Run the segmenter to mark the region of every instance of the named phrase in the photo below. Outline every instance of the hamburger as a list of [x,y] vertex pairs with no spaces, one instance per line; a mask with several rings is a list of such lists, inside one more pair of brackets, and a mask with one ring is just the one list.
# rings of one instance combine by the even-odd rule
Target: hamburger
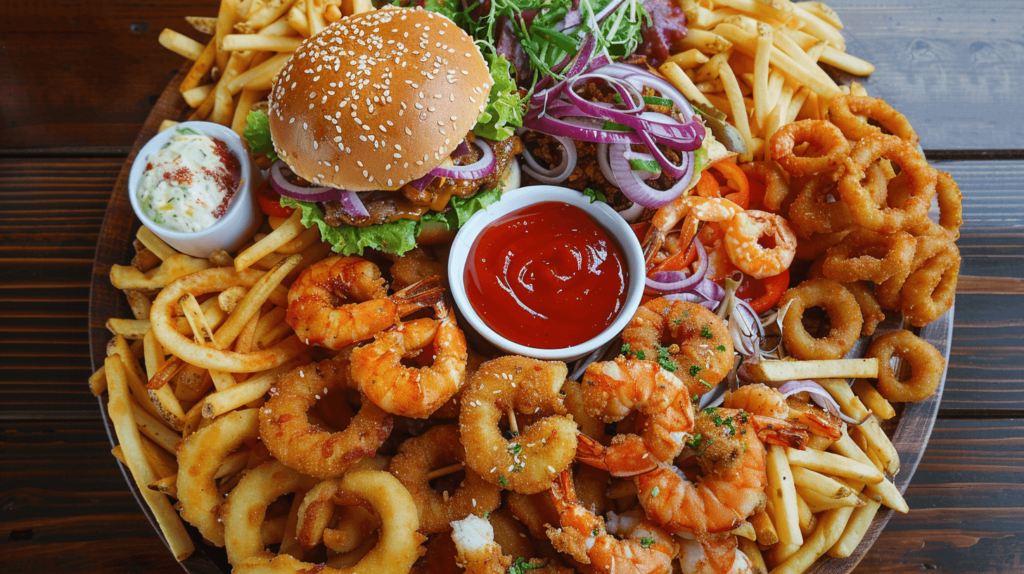
[[[516,158],[522,147],[515,134],[498,141],[477,137],[472,130],[489,115],[485,112],[495,83],[486,61],[471,37],[446,16],[418,9],[382,9],[341,19],[302,44],[274,80],[265,116],[251,117],[246,133],[269,133],[276,161],[270,167],[270,180],[285,206],[301,209],[305,226],[319,225],[322,237],[343,254],[360,253],[366,246],[400,255],[419,244],[448,240],[471,213],[498,199],[502,190],[519,185]],[[260,144],[250,137],[250,146],[258,152]]]

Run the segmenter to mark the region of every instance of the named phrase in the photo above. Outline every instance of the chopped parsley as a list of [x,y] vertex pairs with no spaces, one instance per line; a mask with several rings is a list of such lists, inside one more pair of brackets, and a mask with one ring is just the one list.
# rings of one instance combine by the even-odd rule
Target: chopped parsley
[[676,364],[667,358],[659,358],[657,362],[658,362],[661,367],[670,372],[675,372],[678,368]]
[[608,202],[607,197],[601,192],[588,187],[582,192],[584,196],[590,198],[590,202],[593,203],[596,201],[600,201],[606,203]]
[[651,494],[652,497],[657,497],[660,491],[660,490],[658,486],[656,486],[652,489]]
[[681,324],[682,320],[681,318],[676,318],[671,321],[676,325]]
[[624,355],[628,355],[632,353],[631,352],[630,344],[626,343],[624,344],[623,344],[620,350],[620,353]]
[[713,338],[713,334],[711,330],[709,325],[704,325],[701,331],[701,336],[704,338],[709,339]]
[[509,448],[510,451],[513,455],[517,455],[521,453],[522,447],[519,443],[513,443]]
[[739,416],[740,420],[744,423],[748,423],[748,414],[744,411],[740,411]]
[[507,480],[501,475],[499,475],[498,480],[499,484],[503,487],[507,486]]
[[640,360],[646,360],[646,356],[645,352],[641,349],[634,352],[635,357]]
[[652,538],[646,537],[642,537],[640,541],[642,547],[645,548],[649,548],[654,544],[654,540]]
[[522,574],[527,571],[538,569],[546,567],[546,564],[530,564],[522,557],[518,557],[516,560],[508,570],[508,574]]
[[720,352],[724,352],[726,351],[726,347],[724,345],[720,345],[716,347],[716,350]]
[[703,379],[699,379],[699,383],[708,388],[709,389],[713,388],[712,385],[711,385],[704,380]]
[[703,368],[698,365],[691,365],[689,369],[689,372],[690,376],[696,376]]
[[699,432],[693,439],[688,442],[687,445],[696,450],[700,445],[703,438]]

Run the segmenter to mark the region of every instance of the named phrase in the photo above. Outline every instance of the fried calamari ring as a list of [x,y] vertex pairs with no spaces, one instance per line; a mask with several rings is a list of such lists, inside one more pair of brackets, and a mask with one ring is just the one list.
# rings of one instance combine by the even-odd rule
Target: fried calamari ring
[[177,494],[181,507],[180,516],[199,530],[203,537],[216,546],[224,546],[224,525],[218,520],[217,509],[224,501],[218,490],[215,475],[227,455],[236,450],[246,442],[255,442],[259,435],[259,417],[257,409],[247,409],[227,413],[187,437],[178,447],[178,465]]
[[[860,307],[863,320],[861,335],[872,336],[878,325],[885,319],[885,315],[873,289],[861,281],[854,281],[841,283],[845,289],[853,295]],[[823,271],[824,256],[815,261],[809,269],[807,275],[808,279],[824,278]]]
[[[309,490],[305,495],[299,508],[296,523],[296,539],[305,550],[309,550],[321,543],[338,553],[347,553],[355,550],[365,543],[366,539],[380,526],[380,519],[367,508],[368,504],[363,499],[346,495],[341,489],[339,479],[329,479],[321,482]],[[338,529],[331,529],[328,526],[337,514]]]
[[[788,124],[777,130],[770,141],[772,159],[779,163],[784,170],[794,177],[802,177],[831,171],[841,166],[849,151],[849,145],[842,132],[828,121],[807,119]],[[802,157],[795,155],[794,147],[805,142],[811,143],[811,150],[816,150],[820,155]]]
[[870,136],[883,134],[881,129],[868,123],[857,116],[864,116],[879,123],[882,127],[901,139],[916,145],[919,139],[907,118],[880,99],[862,96],[845,95],[833,99],[829,108],[829,118],[842,132],[847,139],[856,141]]
[[[885,334],[873,341],[865,354],[865,358],[875,358],[879,360],[878,390],[887,400],[898,402],[919,402],[931,396],[937,389],[944,371],[945,362],[941,354],[935,347],[908,331],[902,330]],[[907,380],[900,381],[892,368],[891,361],[892,357],[899,357],[909,362],[911,374]]]
[[961,257],[954,243],[949,242],[949,248],[943,253],[928,260],[909,275],[903,286],[901,298],[901,310],[905,318],[915,327],[922,327],[933,321],[951,308],[953,303],[961,261]]
[[435,426],[418,437],[408,439],[399,447],[398,452],[391,460],[389,470],[410,491],[419,512],[420,532],[427,534],[451,530],[451,522],[463,519],[472,514],[480,517],[501,505],[501,489],[485,481],[471,469],[465,469],[465,479],[451,495],[438,493],[431,486],[427,475],[433,470],[464,461],[465,450],[456,424]]
[[282,377],[271,391],[272,397],[260,411],[260,434],[266,446],[273,456],[290,467],[317,478],[330,478],[339,476],[361,458],[372,456],[389,435],[393,427],[393,417],[364,398],[362,407],[343,431],[331,433],[309,424],[306,413],[311,409],[322,394],[344,392],[347,387],[348,361],[341,358],[296,368]]
[[[948,235],[951,240],[958,240],[960,233],[960,228],[963,224],[962,213],[962,195],[958,186],[948,173],[939,171],[937,179],[936,194],[939,211],[938,224],[928,218],[924,224],[917,226],[910,231],[917,235]],[[894,192],[894,186],[901,178],[897,177],[890,182],[890,197]],[[898,184],[905,188],[905,181]]]
[[764,183],[765,189],[763,204],[766,210],[777,213],[781,210],[784,203],[791,193],[791,189],[781,168],[774,162],[768,161],[741,163],[740,168],[748,178]]
[[[789,290],[782,297],[778,305],[780,309],[790,305],[783,321],[783,341],[788,351],[797,358],[807,360],[839,359],[849,352],[859,337],[863,321],[859,307],[852,294],[837,282],[827,279],[810,279]],[[821,307],[829,316],[831,326],[829,334],[822,338],[816,338],[807,331],[802,322],[804,312],[811,307]]]
[[848,229],[846,230],[826,234],[820,233],[812,233],[809,238],[798,242],[795,258],[802,261],[813,261],[818,259],[825,254],[828,248],[836,244],[852,231]]
[[[733,217],[727,227],[725,237],[725,245],[731,261],[744,273],[758,279],[775,276],[789,268],[795,256],[797,239],[789,223],[779,215],[757,210],[748,210]],[[765,247],[760,243],[769,240],[773,247]]]
[[863,280],[879,283],[895,275],[912,263],[915,254],[916,242],[912,235],[902,231],[889,236],[864,229],[856,229],[834,246],[828,249],[823,265],[823,273],[825,277],[842,282],[849,282]]
[[910,265],[904,268],[897,274],[883,282],[876,285],[876,294],[883,309],[891,310],[901,310],[904,299],[903,293],[904,285],[911,274],[922,267],[933,258],[941,256],[945,253],[955,253],[958,259],[960,253],[952,241],[946,234],[917,237],[914,258]]
[[233,574],[293,574],[297,572],[315,572],[321,574],[403,574],[408,572],[422,552],[421,544],[426,538],[417,532],[419,522],[412,497],[396,478],[386,472],[365,470],[347,472],[339,481],[339,488],[349,495],[365,500],[381,518],[382,524],[378,543],[354,567],[338,568],[306,563],[284,554],[273,558],[265,555],[253,557],[238,565],[233,570]]
[[[842,201],[847,204],[856,223],[868,229],[884,233],[893,233],[902,229],[910,229],[925,223],[931,202],[936,192],[936,172],[918,152],[915,146],[894,136],[875,135],[860,140],[854,147],[846,161],[846,172],[840,180],[838,188]],[[907,174],[910,193],[900,208],[890,207],[884,202],[879,202],[876,191],[862,184],[868,177],[868,169],[880,159],[887,159],[898,164],[903,172]]]
[[266,515],[267,507],[280,497],[312,486],[315,480],[285,466],[278,461],[271,460],[248,472],[228,495],[225,503],[220,509],[220,518],[223,522],[225,543],[228,560],[234,566],[249,558],[260,555],[264,549],[260,534],[260,528]]
[[[487,518],[493,529],[495,542],[501,546],[504,553],[511,556],[514,562],[517,558],[529,559],[536,555],[532,544],[528,537],[529,531],[507,508],[500,508],[489,513]],[[604,483],[602,490],[608,485]]]
[[[505,356],[484,363],[467,384],[460,413],[460,433],[466,448],[466,464],[487,481],[518,492],[534,493],[546,490],[561,471],[572,463],[577,448],[576,425],[566,414],[560,392],[568,370],[562,362],[545,362],[519,356]],[[507,441],[498,426],[503,415],[512,410],[523,414],[545,416],[528,426],[519,428],[520,434]]]
[[829,234],[841,232],[853,227],[853,218],[847,205],[843,202],[837,200],[838,196],[836,185],[841,174],[836,171],[809,177],[794,183],[795,198],[788,212],[790,221],[799,236],[806,239],[818,234]]

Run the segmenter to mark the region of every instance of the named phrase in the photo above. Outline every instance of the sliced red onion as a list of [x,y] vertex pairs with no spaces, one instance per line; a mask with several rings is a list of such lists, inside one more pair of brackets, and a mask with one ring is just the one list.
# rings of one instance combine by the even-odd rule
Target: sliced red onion
[[[544,168],[527,149],[523,149],[522,155],[527,165],[522,166],[522,170],[538,181],[550,184],[560,183],[569,177],[575,169],[577,164],[577,151],[574,141],[570,138],[558,136],[554,138],[561,144],[562,154],[559,164],[552,168]],[[526,130],[520,128],[515,131],[521,133]]]
[[691,275],[681,271],[656,272],[653,277],[645,278],[645,291],[649,294],[654,294],[658,295],[690,291],[705,278],[709,265],[709,261],[705,250],[699,240],[695,238],[692,245],[696,251],[698,266],[697,270]]
[[[623,219],[629,223],[633,223],[643,212],[645,208],[639,204],[634,203],[628,208],[618,212]],[[613,185],[617,185],[613,183]]]
[[435,176],[430,174],[417,179],[407,183],[418,191],[423,191],[434,180]]
[[649,208],[659,208],[678,198],[689,184],[692,176],[694,159],[692,152],[684,153],[685,170],[680,178],[672,187],[664,191],[656,190],[645,183],[637,173],[633,171],[625,153],[631,151],[629,146],[622,144],[615,144],[608,147],[608,159],[610,168],[622,192],[633,202]]
[[719,285],[706,277],[696,285],[691,291],[711,301],[715,302],[716,306],[722,302],[725,297],[725,290]]
[[369,218],[370,214],[355,191],[344,190],[339,200],[344,210],[351,216],[357,218]]
[[625,80],[641,90],[646,86],[656,90],[663,96],[672,100],[681,113],[684,119],[688,120],[692,118],[694,114],[691,104],[672,84],[641,67],[623,63],[612,63],[602,69],[602,72]]
[[815,403],[824,408],[832,415],[840,418],[845,422],[852,425],[860,425],[870,417],[870,413],[860,420],[855,419],[842,413],[839,405],[827,390],[812,380],[797,380],[790,381],[777,388],[783,398],[802,392],[808,392]]
[[293,184],[286,177],[282,170],[287,169],[291,172],[284,160],[277,160],[270,166],[270,184],[278,194],[297,200],[311,202],[321,202],[341,199],[346,190],[321,186],[315,186],[305,187]]
[[477,139],[472,143],[482,152],[482,156],[478,161],[466,166],[436,167],[428,173],[433,176],[457,179],[480,179],[489,175],[493,172],[496,166],[496,158],[490,147],[481,139]]
[[470,150],[466,141],[462,140],[456,148],[451,155],[451,157],[458,157],[470,153]]

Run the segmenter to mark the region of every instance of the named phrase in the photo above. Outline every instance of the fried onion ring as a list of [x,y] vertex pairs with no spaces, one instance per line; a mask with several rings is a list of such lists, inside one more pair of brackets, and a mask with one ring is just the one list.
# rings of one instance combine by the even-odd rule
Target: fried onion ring
[[[851,293],[837,282],[827,279],[810,279],[787,291],[779,302],[779,309],[789,307],[783,323],[783,341],[788,351],[797,358],[807,360],[834,359],[842,358],[853,346],[859,336],[863,322],[859,306]],[[802,322],[804,312],[811,307],[821,307],[829,316],[831,327],[829,334],[822,338],[816,338],[807,331]]]
[[959,252],[953,242],[945,235],[933,235],[917,237],[914,259],[910,265],[902,269],[897,274],[883,282],[876,285],[876,294],[882,307],[888,310],[901,310],[904,299],[903,293],[904,285],[911,274],[925,265],[928,261],[945,253],[955,253],[959,260]]
[[[853,295],[860,307],[863,320],[861,335],[872,336],[878,325],[885,319],[885,315],[873,289],[861,281],[854,281],[841,283],[845,289]],[[822,270],[825,257],[821,257],[814,262],[808,271],[807,275],[808,279],[815,279],[824,277]]]
[[265,518],[267,507],[281,496],[312,486],[314,481],[287,467],[275,460],[271,460],[248,472],[228,495],[225,503],[220,509],[220,515],[223,522],[225,543],[228,560],[234,566],[249,558],[260,555],[263,551],[263,544],[260,535],[260,528]]
[[465,460],[465,450],[456,424],[435,426],[418,437],[408,439],[400,446],[396,455],[392,458],[389,469],[410,492],[419,512],[420,532],[427,534],[451,530],[451,522],[463,519],[472,514],[480,517],[501,505],[500,489],[484,480],[471,469],[466,468],[464,481],[451,495],[438,493],[430,485],[427,475],[433,470]]
[[935,320],[952,307],[955,294],[961,260],[960,254],[954,243],[949,242],[948,247],[943,253],[926,261],[909,275],[903,286],[901,298],[901,310],[905,318],[915,327],[922,327]]
[[218,520],[217,509],[224,501],[218,490],[215,475],[227,455],[236,450],[246,442],[255,442],[259,435],[259,417],[257,409],[247,409],[227,413],[187,437],[178,447],[178,464],[177,495],[182,507],[180,513],[182,518],[197,528],[205,539],[216,546],[224,546],[224,525]]
[[797,234],[806,239],[818,234],[832,234],[849,229],[853,224],[853,218],[847,205],[843,202],[837,200],[838,196],[836,185],[841,174],[836,171],[806,178],[794,183],[795,198],[788,212],[790,220]]
[[[893,233],[902,229],[910,229],[925,223],[931,202],[936,193],[936,172],[918,152],[915,146],[894,136],[874,135],[861,140],[855,145],[846,161],[846,172],[840,180],[838,188],[842,201],[847,204],[856,223],[868,229],[884,233]],[[862,184],[868,177],[868,169],[880,159],[887,159],[898,164],[909,179],[908,185],[910,192],[900,208],[896,208],[879,201],[875,190]]]
[[917,240],[910,234],[902,231],[891,235],[881,234],[864,229],[856,229],[834,246],[829,248],[825,257],[822,270],[825,277],[842,282],[849,282],[863,280],[879,283],[895,275],[913,261]]
[[355,566],[342,568],[306,563],[284,554],[273,558],[263,555],[251,558],[234,567],[233,574],[293,574],[297,572],[316,572],[320,574],[403,574],[408,572],[423,551],[421,544],[426,538],[417,532],[419,524],[414,502],[411,496],[398,480],[386,472],[365,470],[346,473],[339,481],[339,488],[349,495],[364,499],[381,518],[382,524],[378,543]]
[[311,425],[306,414],[314,405],[321,394],[345,392],[347,384],[347,361],[339,358],[297,368],[281,377],[275,389],[271,389],[271,398],[260,411],[260,435],[271,454],[289,467],[318,478],[332,478],[340,475],[363,457],[372,457],[390,434],[394,423],[394,418],[364,398],[362,407],[343,431],[332,433]]
[[[937,390],[945,365],[942,355],[934,346],[906,330],[901,330],[882,335],[871,344],[865,354],[865,358],[875,358],[879,360],[878,390],[887,400],[898,402],[918,402],[928,398]],[[911,375],[906,381],[900,381],[892,369],[891,360],[894,356],[909,361]]]
[[846,230],[826,234],[820,233],[812,233],[809,238],[798,242],[795,258],[802,261],[813,261],[825,254],[828,248],[836,244],[852,231],[848,229]]
[[870,136],[883,134],[881,129],[868,123],[857,116],[864,116],[877,122],[883,127],[897,137],[912,144],[916,144],[920,140],[913,128],[905,116],[880,99],[863,96],[844,95],[833,99],[829,108],[829,118],[842,132],[847,139],[856,141]]
[[767,211],[779,213],[785,201],[791,193],[791,189],[781,168],[775,162],[768,161],[742,163],[740,167],[748,178],[764,183],[765,189],[763,204]]
[[[962,213],[962,195],[958,186],[947,172],[937,172],[936,194],[939,211],[938,224],[929,218],[924,225],[920,225],[911,230],[916,235],[947,235],[953,242],[960,237],[960,228],[963,224]],[[890,181],[890,197],[893,193],[894,185],[900,178]]]
[[[546,362],[518,356],[505,356],[484,363],[467,384],[460,413],[460,433],[466,448],[466,463],[486,481],[514,491],[531,494],[547,490],[558,474],[572,463],[577,448],[576,425],[566,414],[566,410],[559,392],[567,373],[566,364],[559,362]],[[506,441],[498,426],[499,420],[510,410],[525,414],[545,417],[519,430],[519,434]]]
[[[793,177],[802,177],[831,171],[841,166],[849,151],[849,145],[842,132],[828,121],[807,119],[787,124],[776,131],[770,141],[772,159],[776,161]],[[794,147],[804,142],[809,142],[813,149],[819,150],[820,155],[802,157],[795,155]]]

